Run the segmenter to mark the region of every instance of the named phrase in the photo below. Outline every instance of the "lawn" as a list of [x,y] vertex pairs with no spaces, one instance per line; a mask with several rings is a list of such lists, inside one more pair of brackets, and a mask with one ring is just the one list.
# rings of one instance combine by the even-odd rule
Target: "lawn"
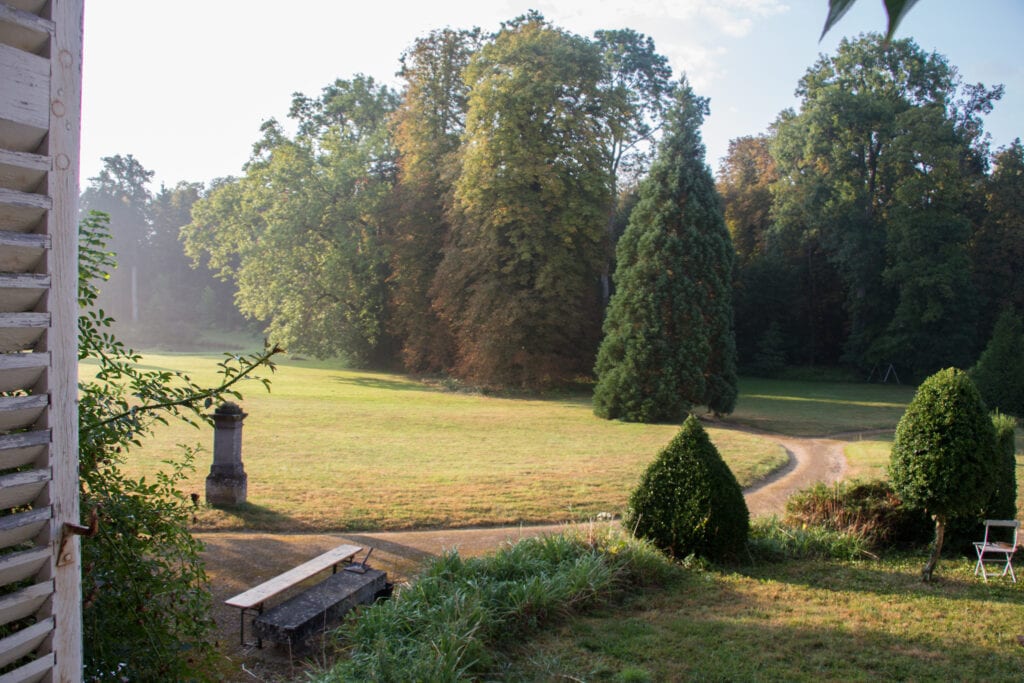
[[828,436],[843,434],[854,437],[865,432],[894,429],[915,392],[915,387],[905,385],[829,382],[786,381],[751,378],[742,378],[740,384],[740,399],[729,421],[733,423],[793,436]]
[[1020,618],[1024,585],[995,579],[985,584],[972,575],[973,563],[966,559],[942,561],[936,583],[922,584],[918,574],[924,557],[900,557],[881,561],[850,562],[807,560],[748,568],[684,572],[677,585],[638,596],[624,607],[572,620],[541,635],[515,654],[507,672],[507,680],[667,681],[674,680],[790,681],[957,680],[1024,681],[1024,651],[1017,639],[1024,631]]
[[[243,462],[248,476],[248,504],[231,511],[201,508],[197,513],[197,529],[253,529],[299,531],[394,529],[555,522],[586,519],[603,512],[620,514],[643,469],[675,434],[678,426],[629,424],[598,419],[592,415],[588,394],[535,399],[505,398],[447,391],[401,375],[347,370],[333,363],[286,359],[273,377],[272,392],[268,395],[256,381],[244,386]],[[207,450],[183,490],[204,495],[213,431],[175,425],[158,428],[156,436],[128,457],[127,471],[152,476],[165,458],[178,456],[177,443],[202,444]],[[708,432],[743,485],[751,483],[786,462],[780,446],[755,435],[711,427]],[[212,355],[146,354],[143,364],[151,368],[180,369],[202,382],[213,382],[217,357]]]

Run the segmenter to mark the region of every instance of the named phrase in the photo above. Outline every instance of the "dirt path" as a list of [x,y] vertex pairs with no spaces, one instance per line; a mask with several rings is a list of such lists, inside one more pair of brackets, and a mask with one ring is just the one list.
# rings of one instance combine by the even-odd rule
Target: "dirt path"
[[[373,548],[372,565],[388,572],[390,580],[400,582],[412,577],[425,560],[452,549],[467,557],[489,553],[502,545],[522,538],[561,531],[566,525],[539,526],[388,532],[301,534],[242,533],[224,532],[195,534],[207,545],[204,557],[211,583],[219,649],[230,659],[232,671],[223,671],[224,681],[288,681],[301,676],[306,664],[290,658],[281,648],[267,647],[260,650],[239,643],[239,613],[223,604],[224,600],[341,543],[350,543]],[[829,483],[840,480],[846,467],[841,438],[798,438],[755,432],[762,437],[779,443],[788,452],[789,462],[769,478],[746,489],[744,493],[752,516],[782,514],[788,495],[819,481]]]

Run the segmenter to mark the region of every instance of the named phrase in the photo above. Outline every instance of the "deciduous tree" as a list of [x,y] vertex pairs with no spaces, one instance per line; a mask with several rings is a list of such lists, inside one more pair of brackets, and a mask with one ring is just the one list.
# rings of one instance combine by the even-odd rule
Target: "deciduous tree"
[[402,363],[407,370],[415,372],[434,372],[447,370],[454,362],[454,342],[451,330],[434,309],[430,288],[442,258],[450,229],[448,214],[467,108],[468,88],[461,74],[482,41],[479,30],[459,31],[444,28],[418,40],[403,54],[400,75],[405,81],[402,99],[391,121],[398,159],[398,177],[390,203],[387,233],[391,268],[388,283],[393,312],[393,325],[401,344]]
[[368,77],[358,76],[350,80],[339,80],[324,89],[319,99],[295,95],[291,112],[298,125],[298,134],[289,138],[277,122],[268,120],[243,177],[220,185],[194,207],[192,223],[182,231],[187,251],[196,260],[206,259],[212,269],[236,281],[238,310],[250,317],[268,322],[267,332],[274,341],[292,349],[320,356],[343,354],[359,362],[382,362],[391,357],[386,317],[386,291],[387,261],[382,242],[382,205],[395,179],[395,159],[385,122],[397,103],[396,93]]
[[434,282],[433,294],[438,311],[454,331],[457,344],[456,375],[484,384],[544,386],[586,373],[592,365],[598,334],[598,276],[602,268],[609,186],[602,128],[596,116],[600,106],[601,56],[591,42],[553,27],[535,12],[505,24],[496,37],[476,54],[465,73],[470,89],[465,145],[454,190],[451,237]]

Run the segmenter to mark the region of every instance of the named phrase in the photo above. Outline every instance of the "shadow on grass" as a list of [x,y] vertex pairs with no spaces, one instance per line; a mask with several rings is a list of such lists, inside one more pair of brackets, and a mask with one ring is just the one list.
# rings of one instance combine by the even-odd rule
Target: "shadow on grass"
[[430,392],[437,390],[427,386],[411,381],[402,381],[379,377],[369,374],[352,376],[331,376],[333,382],[369,389],[414,392]]
[[247,502],[238,505],[228,506],[207,506],[202,509],[194,523],[196,531],[205,532],[221,530],[244,531],[273,531],[306,532],[318,530],[295,518],[265,506]]
[[909,598],[938,598],[952,600],[974,600],[998,603],[1020,604],[1024,596],[1024,586],[1010,582],[1009,578],[991,579],[987,583],[972,574],[973,562],[965,558],[943,558],[939,563],[932,581],[928,583],[921,582],[920,571],[927,559],[927,552],[920,555],[906,556],[895,566],[888,562],[869,565],[865,564],[854,565],[825,560],[803,560],[736,568],[739,574],[758,580],[766,579],[817,590],[840,591]]
[[752,577],[759,585],[750,585],[747,579],[696,571],[664,591],[638,595],[630,605],[577,619],[511,652],[511,669],[521,680],[703,680],[707,681],[938,680],[1020,681],[1024,675],[1024,657],[1015,636],[1020,627],[1007,607],[995,619],[984,613],[970,617],[947,615],[941,603],[901,601],[897,610],[885,591],[868,591],[854,598],[829,593],[804,595],[773,583],[787,580],[778,571]]

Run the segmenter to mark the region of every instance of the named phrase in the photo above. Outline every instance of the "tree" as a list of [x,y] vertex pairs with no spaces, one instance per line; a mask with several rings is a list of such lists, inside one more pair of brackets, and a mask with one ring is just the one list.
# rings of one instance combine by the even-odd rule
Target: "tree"
[[1018,314],[1024,314],[1024,271],[1018,265],[1024,262],[1024,146],[1017,138],[1011,145],[998,151],[994,159],[994,167],[984,186],[984,218],[979,223],[970,241],[970,252],[974,282],[979,294],[979,329],[985,336],[991,331],[1000,312],[1007,307],[1013,307]]
[[589,41],[550,26],[540,15],[533,13],[504,24],[498,35],[475,55],[465,73],[470,90],[464,148],[454,187],[451,236],[431,289],[438,312],[454,332],[457,346],[454,374],[477,383],[540,387],[584,375],[592,365],[598,334],[598,278],[603,262],[609,183],[601,128],[595,115],[600,105],[599,83],[603,73],[600,55]]
[[400,340],[403,367],[412,372],[436,372],[448,369],[454,363],[454,342],[451,331],[434,309],[430,287],[442,258],[450,230],[448,213],[467,108],[468,88],[461,75],[480,43],[480,30],[460,31],[444,29],[419,39],[403,54],[400,74],[406,83],[401,102],[390,121],[398,157],[398,176],[390,204],[392,214],[387,233],[391,270],[388,281],[395,333]]
[[80,215],[84,217],[91,211],[102,212],[109,216],[111,229],[111,248],[118,256],[120,267],[112,273],[100,292],[101,304],[117,318],[133,322],[139,321],[141,301],[139,290],[145,271],[145,255],[150,252],[151,230],[150,204],[152,196],[148,186],[155,172],[146,169],[132,154],[102,157],[103,166],[97,176],[93,177],[80,198]]
[[690,414],[676,436],[645,471],[637,488],[632,492],[623,525],[640,538],[646,538],[676,558],[683,558],[691,554],[716,559],[738,556],[745,546],[749,528],[749,513],[739,484],[696,418]]
[[935,521],[935,541],[932,553],[922,572],[923,581],[930,581],[941,553],[946,526],[951,518],[977,517],[987,504],[996,461],[994,428],[977,388],[963,371],[950,368],[935,373],[924,381],[898,424],[891,453],[889,473],[893,488],[905,505],[927,511]]
[[236,303],[243,314],[268,323],[267,335],[288,348],[322,357],[343,354],[358,362],[383,363],[392,357],[386,312],[387,261],[382,238],[383,204],[395,179],[395,159],[386,122],[398,99],[390,89],[363,75],[326,86],[318,100],[295,94],[290,115],[298,125],[298,133],[290,139],[276,121],[266,121],[243,178],[221,183],[194,206],[191,224],[182,230],[187,254],[237,283]]
[[[940,54],[926,54],[910,40],[884,42],[879,35],[867,35],[855,41],[843,40],[835,56],[821,58],[801,80],[797,93],[802,99],[800,113],[784,113],[777,123],[773,150],[780,176],[774,187],[776,230],[781,235],[797,235],[808,244],[817,242],[841,278],[848,330],[844,351],[849,362],[866,367],[878,362],[902,361],[918,372],[931,371],[937,363],[959,361],[965,334],[973,340],[973,295],[963,254],[968,232],[962,216],[969,214],[983,165],[984,136],[980,134],[980,118],[1001,95],[1001,87],[963,86],[954,70]],[[914,248],[933,221],[937,225],[927,254],[919,254]],[[914,348],[924,335],[938,344],[919,356]]]
[[618,247],[615,292],[608,311],[596,367],[598,380],[594,396],[594,412],[603,418],[650,422],[681,420],[695,403],[721,413],[732,412],[736,396],[736,376],[731,294],[733,251],[711,175],[704,161],[705,149],[698,130],[708,112],[706,99],[696,96],[684,78],[679,84],[674,107],[667,114],[666,130],[650,173],[640,186],[640,198]]
[[654,136],[661,127],[665,109],[670,105],[672,91],[671,70],[667,58],[657,53],[652,39],[630,29],[596,31],[594,40],[602,55],[604,74],[599,85],[601,92],[600,120],[605,129],[605,140],[608,177],[611,183],[608,213],[608,251],[602,276],[602,305],[606,307],[611,295],[610,283],[613,264],[613,250],[618,236],[616,229],[621,189],[634,186],[649,166],[654,146]]
[[[210,592],[200,553],[202,546],[188,531],[194,506],[177,487],[192,468],[193,449],[186,448],[181,461],[167,461],[169,468],[149,480],[129,478],[121,469],[130,451],[151,434],[155,425],[176,418],[197,426],[209,422],[203,410],[227,397],[241,398],[234,385],[263,364],[273,369],[270,359],[279,349],[242,358],[233,355],[220,364],[223,380],[216,388],[201,387],[184,374],[140,368],[141,357],[123,345],[109,330],[114,320],[95,307],[98,299],[97,282],[103,281],[113,264],[113,254],[107,251],[107,215],[93,212],[79,224],[79,360],[89,360],[79,385],[79,448],[80,494],[83,511],[99,519],[98,534],[82,543],[83,631],[85,670],[88,680],[193,680],[205,678],[213,649]],[[89,376],[86,368],[95,367],[95,375]]]
[[997,322],[991,338],[977,362],[969,372],[987,406],[993,409],[1019,417],[1024,417],[1024,326],[1020,317],[1011,309],[1007,308],[1003,312]]

